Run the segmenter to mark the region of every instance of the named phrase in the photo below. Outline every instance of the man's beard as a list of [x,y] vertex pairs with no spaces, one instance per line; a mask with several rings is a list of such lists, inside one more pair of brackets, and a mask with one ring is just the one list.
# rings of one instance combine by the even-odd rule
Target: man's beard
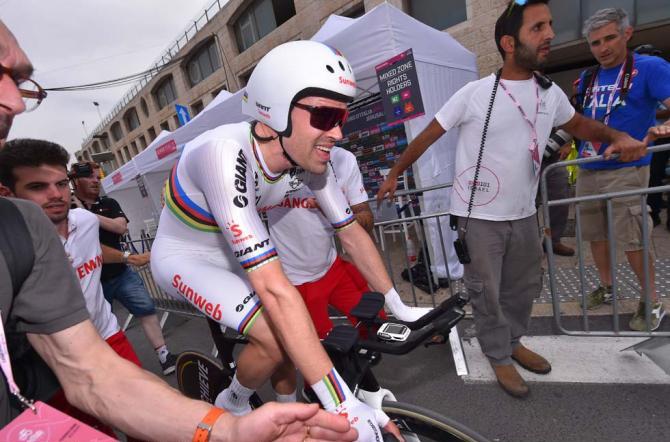
[[524,44],[519,40],[517,40],[516,45],[516,49],[514,53],[514,60],[516,65],[525,69],[531,70],[542,70],[546,65],[546,61],[540,61],[536,53],[533,52],[529,47]]

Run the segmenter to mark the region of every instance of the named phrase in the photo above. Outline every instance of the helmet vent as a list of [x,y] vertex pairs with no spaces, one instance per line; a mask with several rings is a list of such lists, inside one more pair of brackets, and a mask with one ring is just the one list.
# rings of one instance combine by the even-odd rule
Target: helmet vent
[[334,70],[332,66],[328,65],[326,65],[326,69],[331,73],[334,73]]
[[345,70],[343,63],[340,61],[338,61],[338,63],[342,71],[346,71]]

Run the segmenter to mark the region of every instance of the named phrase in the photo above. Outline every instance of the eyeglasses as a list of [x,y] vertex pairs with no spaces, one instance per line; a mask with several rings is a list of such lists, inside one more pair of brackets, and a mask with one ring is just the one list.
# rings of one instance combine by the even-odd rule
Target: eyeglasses
[[507,15],[508,16],[510,15],[515,5],[522,6],[524,6],[527,2],[527,0],[515,0],[511,2],[508,8]]
[[310,113],[310,125],[318,130],[328,131],[337,126],[342,127],[348,118],[348,109],[344,108],[340,108],[320,106],[312,106],[295,102],[293,105]]
[[16,85],[23,99],[26,108],[24,112],[29,112],[37,108],[47,95],[47,93],[38,83],[31,79],[16,79],[13,75],[13,69],[0,65],[0,80],[3,75],[8,75]]

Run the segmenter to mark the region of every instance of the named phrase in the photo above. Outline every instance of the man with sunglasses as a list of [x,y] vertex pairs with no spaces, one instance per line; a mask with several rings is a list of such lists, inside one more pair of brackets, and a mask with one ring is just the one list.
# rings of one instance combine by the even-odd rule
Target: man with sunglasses
[[503,61],[502,70],[464,86],[438,112],[425,130],[414,139],[392,169],[376,196],[381,200],[387,193],[392,197],[396,187],[397,177],[450,128],[459,127],[455,158],[454,184],[450,202],[452,216],[456,216],[459,239],[455,244],[464,268],[464,281],[471,299],[478,340],[493,369],[499,384],[511,396],[522,398],[529,394],[530,389],[514,366],[513,360],[528,371],[543,374],[550,372],[551,366],[547,360],[520,343],[529,323],[534,299],[538,297],[542,288],[541,249],[534,202],[538,184],[541,161],[552,127],[558,127],[582,139],[606,140],[611,143],[605,155],[620,152],[622,161],[636,160],[644,154],[645,145],[629,136],[575,113],[564,93],[548,79],[536,73],[546,64],[554,34],[548,0],[514,0],[503,10],[495,25],[495,40]]
[[[387,306],[400,319],[412,321],[423,315],[427,309],[413,309],[403,304],[394,288],[376,248],[367,232],[358,224],[337,183],[330,163],[331,149],[342,136],[341,127],[347,116],[347,104],[356,96],[356,85],[351,66],[337,50],[317,42],[296,41],[279,45],[263,57],[252,73],[243,98],[242,111],[254,121],[221,126],[199,136],[187,144],[167,183],[165,195],[166,205],[162,212],[152,252],[152,272],[157,283],[171,295],[186,299],[210,318],[247,336],[250,340],[239,356],[237,373],[230,386],[218,396],[216,403],[241,414],[249,412],[248,397],[270,377],[279,400],[295,401],[295,364],[327,410],[347,414],[364,441],[380,438],[378,425],[397,431],[380,409],[374,411],[358,401],[337,372],[322,347],[301,297],[283,273],[278,254],[258,212],[279,204],[305,186],[313,192],[320,208],[338,235],[345,249],[373,289],[386,295]],[[294,225],[297,232],[304,226]]]
[[[34,256],[29,274],[23,280],[10,269],[18,270],[9,264],[17,256],[25,256],[28,246],[21,250],[7,249],[7,242],[0,247],[0,303],[1,318],[0,331],[3,336],[8,323],[13,322],[18,332],[26,335],[30,343],[56,374],[71,403],[86,412],[118,428],[128,434],[146,440],[177,441],[189,440],[251,442],[262,440],[355,440],[356,435],[344,419],[319,411],[317,407],[300,404],[285,405],[269,404],[240,419],[201,401],[188,399],[156,377],[117,355],[102,339],[89,319],[83,296],[54,227],[41,209],[33,203],[0,197],[0,241],[7,241],[7,237],[28,235],[32,241]],[[7,27],[0,21],[0,147],[4,144],[14,117],[26,109],[20,88],[32,73],[32,65]],[[7,348],[0,338],[3,360],[2,369],[6,382],[0,384],[0,427],[7,425],[11,419],[8,386],[11,368],[7,367]],[[18,393],[12,385],[12,394]]]

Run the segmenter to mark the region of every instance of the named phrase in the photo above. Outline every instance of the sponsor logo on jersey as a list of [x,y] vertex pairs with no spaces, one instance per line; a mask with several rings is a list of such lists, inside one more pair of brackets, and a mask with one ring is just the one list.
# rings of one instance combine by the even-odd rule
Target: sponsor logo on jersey
[[235,252],[235,256],[238,258],[242,257],[248,254],[258,250],[262,250],[264,248],[269,245],[269,238],[264,240],[263,241],[236,251]]
[[294,198],[287,197],[283,200],[276,207],[294,208],[311,209],[315,209],[315,201],[313,197],[306,198],[292,197]]
[[80,280],[84,278],[95,271],[96,269],[101,267],[103,263],[102,255],[99,255],[92,258],[85,262],[81,265],[76,268],[76,273]]
[[299,170],[295,168],[292,168],[289,172],[289,176],[290,178],[288,183],[291,190],[294,191],[300,187],[303,181],[301,174],[302,170]]
[[238,313],[243,311],[245,307],[249,302],[249,301],[253,299],[256,294],[255,292],[251,292],[245,297],[241,303],[237,305],[235,309]]
[[226,230],[230,231],[233,235],[232,245],[234,245],[242,243],[250,240],[254,238],[254,235],[252,234],[245,235],[239,224],[233,222],[226,224]]
[[247,162],[246,158],[242,149],[240,149],[236,160],[234,180],[234,185],[236,190],[241,193],[246,193],[247,191],[246,175],[247,169]]
[[219,303],[215,304],[211,303],[203,296],[198,293],[191,287],[187,283],[183,282],[182,276],[178,274],[175,274],[172,281],[172,286],[195,306],[203,312],[215,320],[219,321],[222,317],[221,306]]

